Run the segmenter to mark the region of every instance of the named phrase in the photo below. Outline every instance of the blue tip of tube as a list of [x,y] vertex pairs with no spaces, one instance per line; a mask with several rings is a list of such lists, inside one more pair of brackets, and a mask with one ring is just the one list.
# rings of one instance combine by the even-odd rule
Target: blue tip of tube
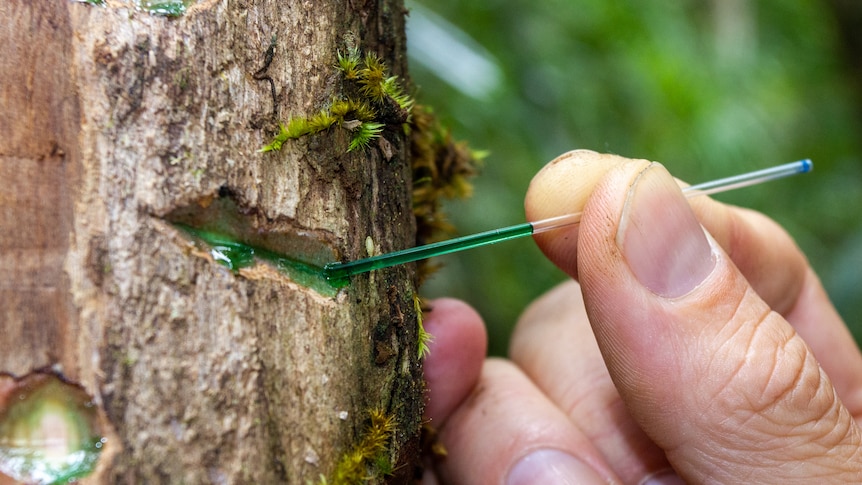
[[807,173],[813,170],[813,162],[809,159],[804,159],[799,161],[800,166],[798,172],[799,173]]

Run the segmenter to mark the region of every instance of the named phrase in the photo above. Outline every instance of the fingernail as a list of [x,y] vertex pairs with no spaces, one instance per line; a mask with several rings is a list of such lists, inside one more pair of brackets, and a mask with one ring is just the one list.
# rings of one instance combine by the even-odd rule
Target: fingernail
[[607,483],[590,467],[573,456],[558,450],[550,449],[543,449],[531,453],[518,461],[510,471],[506,481],[506,485],[533,485],[540,484],[557,485],[583,484],[587,485]]
[[686,485],[686,482],[671,469],[667,469],[655,473],[645,478],[640,485]]
[[667,171],[659,164],[653,163],[641,173],[629,190],[617,234],[617,241],[628,264],[635,276],[644,286],[657,295],[668,298],[680,297],[690,292],[708,276],[716,264],[710,243],[680,189]]

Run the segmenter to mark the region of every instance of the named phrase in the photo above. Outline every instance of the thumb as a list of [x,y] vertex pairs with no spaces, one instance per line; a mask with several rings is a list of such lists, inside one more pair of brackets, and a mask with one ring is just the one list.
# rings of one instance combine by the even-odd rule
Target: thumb
[[623,164],[607,172],[585,205],[577,243],[577,270],[590,320],[611,376],[634,419],[664,452],[679,474],[690,482],[747,483],[807,482],[816,476],[820,482],[862,483],[862,441],[858,427],[804,341],[787,322],[760,298],[719,246],[702,228],[673,178],[660,164]]

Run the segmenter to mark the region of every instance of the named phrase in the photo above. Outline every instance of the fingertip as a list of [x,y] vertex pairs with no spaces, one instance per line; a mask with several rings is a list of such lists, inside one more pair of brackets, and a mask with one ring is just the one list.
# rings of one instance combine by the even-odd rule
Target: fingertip
[[469,393],[478,381],[487,348],[487,334],[481,317],[473,308],[461,301],[449,298],[441,298],[430,302],[431,310],[426,312],[423,322],[425,330],[434,337],[429,346],[430,351],[424,362],[424,372],[428,393],[428,399],[425,411],[425,417],[431,420],[434,426],[441,426]]
[[[650,163],[645,160],[634,160],[610,154],[603,154],[587,150],[575,150],[563,154],[550,162],[532,178],[525,200],[525,212],[528,221],[535,221],[567,214],[582,212],[595,187],[607,172],[622,165],[635,163],[643,165]],[[577,243],[579,235],[578,224],[536,235],[534,239],[545,255],[556,265],[573,277],[577,277]]]
[[576,150],[562,154],[544,166],[532,179],[525,198],[525,209],[528,220],[538,220],[570,213],[581,211],[595,184],[609,167],[622,158],[611,155],[600,154],[589,150]]
[[[441,433],[441,440],[448,452],[448,457],[440,465],[441,478],[447,483],[560,483],[559,478],[565,478],[567,483],[618,483],[618,479],[600,454],[574,423],[529,380],[518,367],[505,360],[492,358],[485,361],[480,381],[465,403],[458,407]],[[557,480],[547,480],[550,475]]]

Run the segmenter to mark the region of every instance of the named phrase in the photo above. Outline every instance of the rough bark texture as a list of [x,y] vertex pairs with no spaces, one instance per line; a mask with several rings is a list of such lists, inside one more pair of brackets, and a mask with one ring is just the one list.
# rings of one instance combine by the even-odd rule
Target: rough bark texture
[[0,175],[6,186],[0,193],[0,371],[20,376],[49,366],[85,387],[110,423],[108,448],[92,481],[140,483],[307,483],[331,472],[335,463],[361,436],[370,409],[380,408],[397,419],[393,456],[399,481],[409,474],[421,416],[421,375],[417,356],[412,274],[402,267],[362,277],[333,297],[321,295],[260,264],[236,274],[217,264],[170,223],[171,214],[203,207],[221,195],[238,203],[243,221],[296,257],[318,261],[365,256],[367,235],[380,252],[408,246],[413,237],[407,141],[397,129],[383,133],[395,152],[388,161],[378,147],[346,153],[349,134],[341,128],[290,142],[278,153],[256,153],[273,132],[273,103],[268,82],[255,79],[273,35],[278,39],[274,59],[267,72],[276,84],[279,118],[312,114],[340,92],[335,53],[349,42],[379,54],[397,74],[404,74],[403,7],[399,0],[311,1],[216,0],[197,3],[181,18],[158,17],[121,5],[96,6],[62,0],[4,0],[0,6],[0,134]]

